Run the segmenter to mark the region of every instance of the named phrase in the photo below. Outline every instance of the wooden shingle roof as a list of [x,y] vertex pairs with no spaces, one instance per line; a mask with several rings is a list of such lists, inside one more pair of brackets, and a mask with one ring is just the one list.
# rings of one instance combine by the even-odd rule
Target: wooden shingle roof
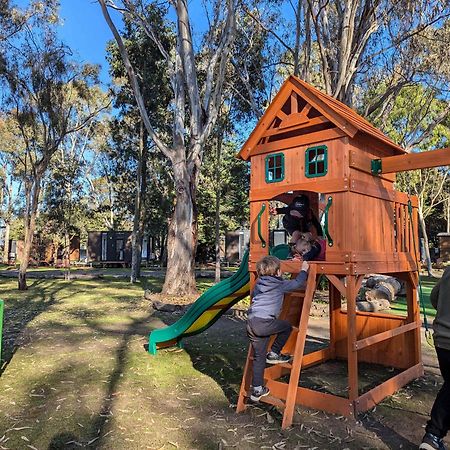
[[[315,88],[297,77],[290,76],[284,83],[240,151],[238,156],[247,161],[251,156],[265,152],[263,148],[272,146],[269,142],[274,140],[278,141],[279,146],[287,148],[295,146],[296,140],[288,137],[295,135],[313,133],[318,136],[315,140],[319,141],[321,130],[328,130],[328,135],[332,135],[332,126],[335,131],[335,137],[346,136],[353,138],[359,134],[369,136],[379,142],[385,148],[387,152],[393,155],[407,153],[403,149],[353,110],[341,102]],[[286,136],[285,141],[281,141]]]

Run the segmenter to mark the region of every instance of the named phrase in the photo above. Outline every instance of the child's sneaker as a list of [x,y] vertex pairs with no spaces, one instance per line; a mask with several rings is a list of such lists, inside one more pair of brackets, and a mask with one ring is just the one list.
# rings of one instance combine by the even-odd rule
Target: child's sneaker
[[289,355],[282,354],[278,354],[274,352],[270,351],[272,352],[267,353],[266,358],[266,363],[271,364],[275,364],[288,363],[290,362],[292,357]]
[[269,395],[270,391],[266,386],[259,386],[257,387],[253,387],[251,388],[251,392],[250,399],[255,402],[257,402],[263,397]]
[[419,449],[424,450],[447,450],[447,448],[444,443],[442,438],[440,438],[430,433],[426,433],[422,440],[422,442],[419,447]]

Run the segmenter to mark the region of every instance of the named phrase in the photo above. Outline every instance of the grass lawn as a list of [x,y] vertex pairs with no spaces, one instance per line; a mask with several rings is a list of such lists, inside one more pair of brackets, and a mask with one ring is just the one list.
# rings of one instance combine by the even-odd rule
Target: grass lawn
[[[142,295],[145,288],[157,293],[161,287],[162,279],[147,278],[140,284],[131,285],[122,280],[110,279],[65,281],[46,279],[31,281],[29,291],[17,292],[15,279],[0,279],[0,295],[5,301],[4,348],[0,382],[0,449],[67,449],[90,448],[115,449],[222,449],[230,447],[240,449],[308,449],[416,448],[438,387],[439,377],[433,373],[412,383],[356,421],[298,407],[294,428],[281,432],[279,411],[267,406],[251,406],[245,413],[237,415],[234,410],[248,345],[244,322],[238,319],[222,318],[206,332],[185,341],[185,350],[165,350],[152,357],[144,349],[149,331],[175,321],[180,315],[156,312]],[[345,386],[346,372],[336,363],[332,373],[305,371],[305,380],[326,387],[336,378]],[[202,279],[199,287],[202,292],[210,285],[210,281]]]
[[[425,306],[425,311],[427,315],[434,319],[436,312],[430,301],[430,295],[431,291],[436,283],[437,283],[438,279],[430,277],[421,276],[421,281],[423,302]],[[406,313],[407,309],[406,298],[398,297],[396,302],[391,305],[391,310],[395,312],[396,311],[400,313]],[[423,307],[421,302],[420,309],[421,315],[423,315]]]

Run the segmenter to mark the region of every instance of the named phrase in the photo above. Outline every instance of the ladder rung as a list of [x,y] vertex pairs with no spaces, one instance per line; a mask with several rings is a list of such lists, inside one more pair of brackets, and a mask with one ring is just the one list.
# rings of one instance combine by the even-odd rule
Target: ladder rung
[[285,408],[285,402],[275,397],[268,395],[269,396],[262,397],[260,400],[260,402],[262,402],[270,404],[276,407],[283,408]]

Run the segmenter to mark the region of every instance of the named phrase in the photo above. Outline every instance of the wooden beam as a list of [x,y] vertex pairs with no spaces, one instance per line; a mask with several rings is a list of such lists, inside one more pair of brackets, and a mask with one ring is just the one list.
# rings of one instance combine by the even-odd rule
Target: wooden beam
[[390,330],[385,331],[363,339],[357,341],[354,345],[354,350],[360,350],[371,345],[378,343],[391,338],[398,335],[408,332],[419,327],[421,325],[417,322],[413,322]]
[[284,139],[277,141],[264,144],[258,144],[252,152],[252,156],[269,153],[275,150],[284,150],[295,147],[300,147],[309,144],[328,141],[334,139],[340,138],[345,136],[345,133],[336,127],[331,129],[323,130],[289,138]]
[[377,173],[393,173],[418,169],[429,168],[441,166],[450,166],[450,148],[444,148],[444,149],[428,151],[417,153],[412,153],[401,155],[386,157],[374,161],[380,161],[381,164],[379,168],[374,171]]
[[423,375],[423,363],[419,363],[389,379],[359,397],[355,403],[356,412],[366,411],[373,407],[389,395],[391,395],[410,381]]

